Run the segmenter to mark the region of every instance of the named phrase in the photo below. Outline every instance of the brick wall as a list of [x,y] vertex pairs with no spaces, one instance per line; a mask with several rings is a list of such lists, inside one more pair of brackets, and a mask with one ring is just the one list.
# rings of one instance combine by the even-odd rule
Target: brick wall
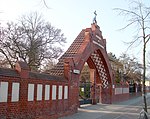
[[112,103],[124,101],[129,99],[129,85],[125,84],[121,85],[114,85],[112,90],[113,92],[112,99]]
[[[68,80],[64,79],[64,77],[52,76],[50,75],[31,72],[30,71],[26,69],[22,69],[21,71],[10,69],[6,69],[0,68],[0,119],[50,119],[54,118],[53,119],[75,113],[76,112],[79,105],[78,98],[78,80]],[[116,102],[126,100],[129,98],[129,86],[127,85],[123,85],[119,86],[115,85],[112,90],[112,102]],[[78,79],[78,77],[74,78]]]
[[70,110],[70,108],[72,103],[69,102],[69,90],[70,86],[68,82],[69,81],[67,81],[61,77],[52,76],[44,74],[39,74],[31,72],[27,70],[23,70],[20,72],[15,71],[17,70],[7,69],[2,69],[1,67],[0,72],[0,119],[41,119],[56,118],[69,114],[73,113],[77,111],[77,107],[72,110]]

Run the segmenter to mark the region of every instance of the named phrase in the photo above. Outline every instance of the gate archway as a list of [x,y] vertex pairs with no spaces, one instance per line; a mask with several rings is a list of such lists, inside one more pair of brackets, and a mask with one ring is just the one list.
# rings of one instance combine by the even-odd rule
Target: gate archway
[[[101,103],[111,103],[112,101],[112,84],[113,76],[111,67],[109,61],[106,49],[106,39],[103,38],[102,33],[99,26],[95,23],[93,23],[90,28],[83,29],[65,53],[60,57],[59,61],[56,66],[52,69],[50,73],[51,75],[64,76],[66,80],[68,80],[70,86],[69,89],[69,95],[70,105],[74,105],[75,106],[74,104],[78,105],[78,100],[79,90],[78,92],[79,84],[79,80],[81,71],[86,61],[91,70],[91,77],[93,81],[93,84],[100,84],[101,88],[100,94],[101,96]],[[95,100],[95,96],[96,88],[95,86],[94,89],[93,101]]]

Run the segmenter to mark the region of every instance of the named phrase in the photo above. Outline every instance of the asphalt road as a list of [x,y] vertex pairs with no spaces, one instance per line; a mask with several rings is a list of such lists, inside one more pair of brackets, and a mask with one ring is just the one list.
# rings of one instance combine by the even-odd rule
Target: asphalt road
[[[143,101],[142,102],[142,97],[138,97],[131,99],[127,101],[122,102],[114,104],[105,104],[89,105],[83,105],[78,109],[78,113],[74,114],[73,115],[61,118],[59,119],[138,119],[139,116],[142,109]],[[150,103],[150,94],[148,94],[147,97],[147,102],[149,108]],[[150,114],[150,109],[148,109],[148,114],[149,116]],[[150,116],[149,117],[149,119],[150,119]]]

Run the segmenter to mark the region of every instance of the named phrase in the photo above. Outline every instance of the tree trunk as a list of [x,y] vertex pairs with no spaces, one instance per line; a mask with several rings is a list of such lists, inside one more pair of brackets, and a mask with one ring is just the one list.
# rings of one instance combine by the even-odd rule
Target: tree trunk
[[146,48],[145,40],[144,38],[144,42],[143,53],[143,79],[142,83],[143,87],[142,96],[143,94],[144,107],[144,111],[148,112],[147,111],[147,107],[146,94],[146,90],[145,81],[146,75],[145,77],[146,73],[146,64],[145,60]]

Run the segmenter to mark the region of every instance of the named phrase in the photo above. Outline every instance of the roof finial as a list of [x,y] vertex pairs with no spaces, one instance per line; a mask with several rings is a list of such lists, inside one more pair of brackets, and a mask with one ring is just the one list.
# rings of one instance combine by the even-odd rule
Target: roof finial
[[96,18],[97,14],[95,10],[94,14],[95,16],[93,20],[94,21],[92,22],[97,24]]

